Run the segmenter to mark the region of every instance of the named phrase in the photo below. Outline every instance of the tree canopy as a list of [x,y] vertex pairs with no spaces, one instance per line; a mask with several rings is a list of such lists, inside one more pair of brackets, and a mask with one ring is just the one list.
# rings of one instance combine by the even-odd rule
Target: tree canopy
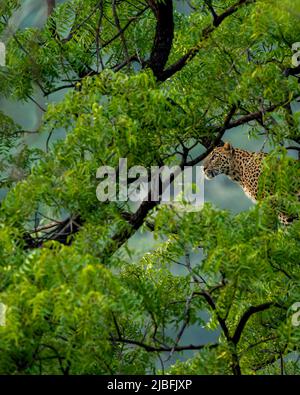
[[[300,302],[300,223],[297,219],[287,227],[278,221],[278,211],[283,206],[293,215],[299,215],[299,204],[295,191],[299,190],[299,162],[288,155],[290,146],[299,151],[299,70],[292,66],[293,46],[300,38],[300,0],[192,0],[183,2],[168,0],[68,0],[63,2],[47,1],[48,13],[45,27],[10,30],[10,19],[21,5],[19,0],[0,1],[0,34],[7,34],[6,67],[0,67],[1,97],[24,102],[35,101],[44,113],[40,129],[32,132],[46,137],[45,149],[30,146],[24,139],[28,132],[0,110],[1,186],[5,192],[0,209],[0,302],[6,306],[5,325],[0,326],[0,374],[135,374],[158,373],[187,374],[299,374],[300,327],[293,324],[293,304]],[[266,161],[260,184],[262,200],[249,210],[235,214],[206,203],[200,212],[178,212],[169,206],[146,200],[136,207],[116,202],[98,202],[96,171],[102,164],[118,168],[119,158],[128,158],[128,166],[198,165],[217,146],[222,144],[225,131],[248,124],[250,139],[263,134],[273,148]],[[204,342],[200,335],[197,343],[183,343],[183,335],[191,327],[204,328],[217,334],[215,342]],[[138,252],[138,235],[145,231],[155,239],[155,246],[140,256]],[[43,107],[36,100],[36,91],[50,102]],[[53,103],[50,98],[57,92],[66,92],[61,100]],[[64,138],[52,140],[58,130],[64,130]]]

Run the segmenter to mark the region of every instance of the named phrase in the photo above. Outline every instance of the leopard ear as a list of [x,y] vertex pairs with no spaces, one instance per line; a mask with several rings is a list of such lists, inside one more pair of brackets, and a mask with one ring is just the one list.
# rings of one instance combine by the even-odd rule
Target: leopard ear
[[229,151],[228,152],[233,150],[233,149],[232,145],[228,142],[225,142],[224,146],[223,147],[225,151]]

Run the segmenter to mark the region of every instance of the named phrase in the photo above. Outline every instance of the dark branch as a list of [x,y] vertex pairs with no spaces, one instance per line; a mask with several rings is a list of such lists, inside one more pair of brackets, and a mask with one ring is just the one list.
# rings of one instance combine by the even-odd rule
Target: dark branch
[[205,0],[205,2],[213,17],[214,24],[216,20],[217,22],[218,17],[217,12],[216,14],[215,10],[212,5],[212,1],[210,0]]
[[145,11],[149,9],[149,6],[147,6],[139,12],[133,17],[129,19],[127,23],[125,24],[123,28],[120,28],[117,34],[116,34],[110,39],[101,45],[101,48],[104,48],[110,44],[115,40],[128,29],[128,27],[142,15]]
[[[112,6],[112,10],[115,24],[118,30],[118,33],[121,38],[122,43],[124,52],[126,59],[129,59],[129,56],[127,44],[124,33],[124,31],[121,26],[117,11],[117,5],[116,7],[117,1],[115,0],[111,0]],[[129,64],[129,63],[130,62],[126,63]]]
[[65,43],[71,40],[76,32],[93,17],[98,8],[98,5],[92,9],[91,13],[78,24],[74,24],[71,29],[70,32],[67,37],[61,40],[62,43]]
[[114,66],[113,69],[116,72],[120,71],[123,68],[128,65],[132,62],[137,61],[135,62],[140,62],[140,60],[136,55],[132,55],[127,58],[121,63]]
[[167,0],[158,3],[156,0],[148,0],[148,3],[152,10],[155,16],[157,21],[154,42],[151,53],[150,58],[148,65],[152,70],[157,79],[160,80],[162,79],[163,72],[169,56],[172,46],[174,34],[173,8],[173,4],[172,0]]
[[233,105],[225,119],[224,124],[223,126],[219,127],[212,131],[212,135],[217,137],[213,138],[206,138],[205,141],[201,141],[203,142],[207,148],[206,151],[194,159],[186,163],[187,166],[193,166],[203,160],[214,148],[220,144],[223,136],[227,129],[229,128],[230,122],[235,113],[237,109],[235,105]]
[[229,123],[227,127],[227,129],[231,129],[245,124],[252,121],[257,120],[255,121],[260,121],[265,113],[270,113],[282,106],[283,106],[287,103],[285,102],[280,102],[282,103],[275,104],[265,109],[262,109],[256,112],[250,113],[242,116],[238,119],[235,121]]
[[135,345],[144,348],[146,351],[151,352],[166,352],[175,351],[177,352],[187,350],[200,350],[206,347],[210,348],[214,348],[218,346],[217,342],[213,344],[208,344],[192,345],[194,344],[173,347],[172,346],[168,347],[162,346],[154,346],[137,341],[128,339],[110,337],[110,341],[117,343],[122,343],[131,345]]
[[248,321],[251,317],[252,315],[263,311],[268,309],[273,306],[277,305],[273,302],[268,302],[263,304],[255,306],[250,306],[242,316],[238,324],[234,334],[232,338],[233,343],[236,344],[239,342],[240,338],[245,327]]
[[56,5],[56,0],[46,0],[47,2],[47,13],[48,17],[51,15]]
[[160,81],[164,81],[179,71],[190,61],[197,55],[202,47],[202,41],[206,40],[215,29],[229,16],[233,14],[237,11],[243,6],[250,3],[254,3],[256,0],[240,0],[232,6],[227,9],[220,15],[215,17],[213,25],[209,26],[202,30],[202,39],[199,44],[192,48],[176,62],[159,74],[158,78]]
[[227,340],[227,341],[231,341],[231,336],[230,338],[229,330],[224,319],[220,316],[218,312],[214,301],[212,297],[209,292],[205,291],[200,291],[202,292],[196,292],[193,294],[203,296],[209,305],[215,313],[218,321],[225,336]]

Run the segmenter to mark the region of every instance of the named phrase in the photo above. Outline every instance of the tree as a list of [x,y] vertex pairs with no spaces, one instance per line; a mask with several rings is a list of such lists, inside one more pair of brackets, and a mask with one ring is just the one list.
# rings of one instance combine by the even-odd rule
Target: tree
[[[278,223],[277,212],[282,205],[294,215],[299,214],[299,203],[289,185],[299,189],[299,163],[286,155],[287,142],[299,151],[300,140],[297,105],[300,96],[296,69],[291,67],[292,45],[300,39],[300,1],[243,0],[213,1],[195,0],[184,2],[186,13],[179,13],[172,0],[69,0],[59,4],[48,0],[48,18],[44,29],[30,28],[13,33],[7,45],[7,66],[0,69],[2,95],[22,101],[34,100],[36,88],[47,98],[55,92],[69,88],[62,101],[47,106],[39,133],[48,135],[46,151],[24,145],[19,154],[14,153],[25,132],[4,113],[0,113],[2,171],[17,163],[23,174],[18,178],[7,175],[0,182],[8,191],[1,204],[0,221],[1,281],[0,300],[7,307],[5,325],[0,328],[0,372],[8,374],[101,374],[165,372],[177,374],[229,374],[300,373],[299,363],[291,355],[299,355],[300,331],[293,320],[293,304],[300,301],[299,279],[300,225],[296,219],[288,228]],[[128,158],[128,166],[139,165],[146,167],[176,164],[181,167],[199,164],[222,140],[225,131],[241,125],[249,125],[252,138],[262,133],[275,149],[266,162],[261,184],[263,200],[246,212],[235,215],[206,203],[200,212],[179,212],[158,202],[144,201],[136,208],[116,202],[98,202],[96,171],[101,164],[118,168],[119,158]],[[220,331],[215,343],[182,344],[181,337],[191,325]],[[141,231],[152,233],[157,241],[157,246],[138,259],[129,239]],[[4,32],[20,1],[1,2],[0,30]],[[165,369],[163,361],[190,349],[194,355],[183,361],[178,359]],[[60,127],[66,131],[66,137],[50,145],[51,137]],[[176,276],[172,270],[178,264],[185,272]],[[208,323],[200,313],[204,311],[210,316]],[[190,156],[196,146],[199,154]]]

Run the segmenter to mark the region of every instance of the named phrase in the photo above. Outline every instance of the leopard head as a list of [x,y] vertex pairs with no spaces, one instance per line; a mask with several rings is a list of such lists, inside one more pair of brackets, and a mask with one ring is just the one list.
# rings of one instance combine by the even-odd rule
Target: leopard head
[[234,149],[230,143],[226,142],[223,147],[216,147],[208,156],[203,162],[205,178],[211,179],[220,174],[229,174],[231,169],[231,163],[234,153]]

